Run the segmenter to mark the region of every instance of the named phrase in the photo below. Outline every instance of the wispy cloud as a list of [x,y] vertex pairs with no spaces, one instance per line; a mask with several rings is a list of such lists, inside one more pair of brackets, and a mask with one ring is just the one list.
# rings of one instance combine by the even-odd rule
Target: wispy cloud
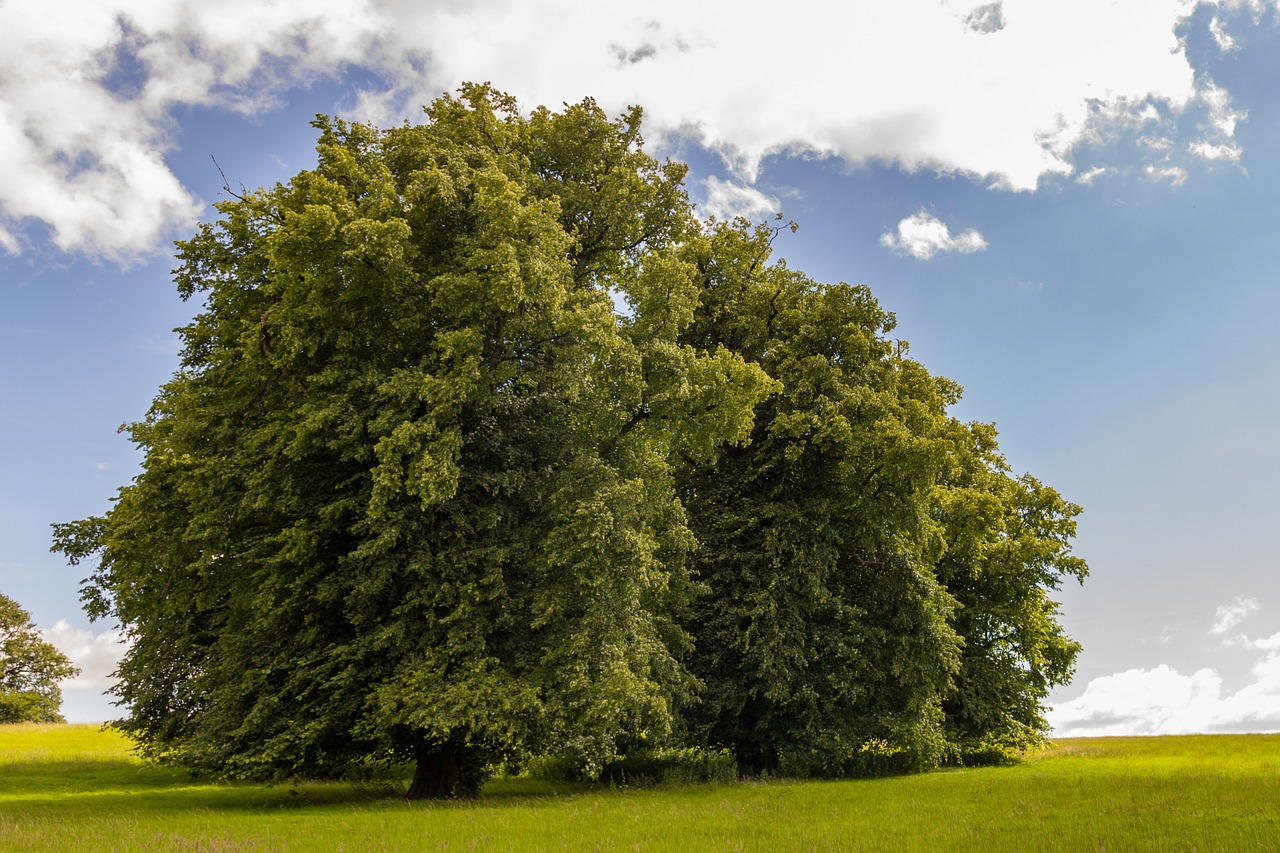
[[1076,182],[1081,184],[1090,185],[1100,176],[1108,173],[1113,170],[1106,167],[1099,166],[1095,166],[1079,174],[1076,178]]
[[1213,144],[1203,141],[1192,142],[1188,147],[1188,151],[1205,160],[1222,160],[1234,162],[1238,162],[1242,153],[1240,147],[1236,145],[1220,144]]
[[926,261],[941,252],[971,253],[986,249],[988,245],[984,237],[975,229],[969,229],[953,237],[947,225],[928,212],[921,211],[900,221],[894,231],[883,234],[880,239],[881,245],[901,253]]
[[1196,98],[1209,111],[1201,127],[1202,137],[1190,143],[1187,150],[1205,160],[1224,160],[1238,162],[1243,151],[1233,137],[1238,124],[1247,119],[1247,111],[1236,108],[1229,93],[1224,89],[1210,82],[1198,92]]
[[1225,53],[1236,49],[1236,44],[1235,39],[1228,34],[1222,22],[1218,16],[1214,16],[1211,20],[1209,27],[1210,34],[1221,51]]
[[725,181],[713,176],[707,178],[703,183],[706,194],[705,201],[699,206],[702,213],[722,219],[729,219],[739,216],[749,219],[756,219],[770,216],[780,211],[780,205],[777,199],[752,186],[731,181]]
[[1216,611],[1213,625],[1210,629],[1210,633],[1214,635],[1223,635],[1241,623],[1250,615],[1260,609],[1259,601],[1251,597],[1239,596],[1233,602],[1219,606]]
[[1151,164],[1146,167],[1146,174],[1154,180],[1165,181],[1174,186],[1180,186],[1186,182],[1188,176],[1186,169],[1178,166],[1159,166]]

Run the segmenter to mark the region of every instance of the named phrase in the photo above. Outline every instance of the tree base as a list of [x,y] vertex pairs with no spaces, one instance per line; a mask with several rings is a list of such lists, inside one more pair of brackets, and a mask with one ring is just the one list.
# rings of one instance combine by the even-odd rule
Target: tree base
[[470,791],[462,790],[459,749],[453,744],[422,746],[415,750],[416,765],[412,782],[404,797],[408,800],[449,799],[471,795]]

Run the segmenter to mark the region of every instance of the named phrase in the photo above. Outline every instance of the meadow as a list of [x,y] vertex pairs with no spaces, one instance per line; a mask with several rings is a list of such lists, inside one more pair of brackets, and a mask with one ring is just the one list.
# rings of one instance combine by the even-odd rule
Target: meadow
[[114,851],[647,850],[1053,850],[1272,850],[1280,848],[1280,735],[1236,735],[1066,740],[1013,766],[955,770],[876,780],[739,782],[732,784],[629,788],[558,784],[516,778],[493,780],[477,801],[407,804],[389,784],[216,785],[136,760],[120,735],[91,726],[29,725],[0,726],[0,850]]

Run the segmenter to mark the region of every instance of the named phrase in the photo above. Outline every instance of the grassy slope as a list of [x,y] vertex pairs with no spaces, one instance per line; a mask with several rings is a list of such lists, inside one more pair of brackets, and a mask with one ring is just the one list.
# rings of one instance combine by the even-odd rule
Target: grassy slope
[[518,780],[493,782],[478,803],[407,804],[377,788],[330,784],[267,787],[204,784],[175,771],[141,765],[129,756],[123,739],[90,726],[4,726],[0,728],[0,850],[299,850],[500,849],[789,850],[793,849],[1226,850],[1276,849],[1280,842],[1280,736],[1205,736],[1172,738],[1071,740],[1016,767],[953,771],[875,781],[783,782],[622,791],[547,786]]

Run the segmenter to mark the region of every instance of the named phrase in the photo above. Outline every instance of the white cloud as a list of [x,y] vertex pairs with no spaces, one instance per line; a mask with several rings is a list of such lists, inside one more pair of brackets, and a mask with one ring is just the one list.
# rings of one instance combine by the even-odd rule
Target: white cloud
[[1241,623],[1250,615],[1260,609],[1259,601],[1251,597],[1239,596],[1233,602],[1219,606],[1215,613],[1215,620],[1210,630],[1212,635],[1223,635]]
[[[1251,666],[1251,682],[1235,692],[1224,692],[1222,677],[1213,668],[1203,668],[1186,675],[1163,663],[1151,669],[1137,668],[1091,680],[1079,697],[1050,708],[1047,717],[1057,737],[1233,732],[1261,732],[1280,731],[1280,631],[1265,638],[1226,640],[1227,645],[1252,650],[1258,654]],[[1242,596],[1216,609],[1210,635],[1224,636],[1261,607],[1255,599]]]
[[978,231],[970,229],[952,237],[947,225],[929,213],[922,211],[900,221],[895,232],[887,232],[880,237],[880,244],[886,247],[922,260],[928,260],[938,253],[955,251],[966,254],[986,249],[988,244]]
[[969,30],[983,34],[989,34],[997,32],[1003,29],[1005,25],[1002,2],[996,2],[974,8],[964,19],[964,23]]
[[1280,731],[1280,654],[1270,651],[1253,665],[1253,682],[1235,693],[1224,693],[1222,679],[1215,670],[1205,668],[1187,676],[1164,664],[1151,669],[1134,669],[1092,680],[1079,698],[1052,707],[1046,715],[1057,737],[1076,737],[1202,733],[1244,731],[1261,732]]
[[1134,669],[1090,681],[1083,694],[1077,699],[1054,706],[1047,716],[1056,736],[1063,737],[1189,733],[1206,730],[1204,725],[1211,715],[1210,709],[1221,702],[1221,679],[1213,670],[1203,669],[1189,675],[1183,675],[1164,664],[1150,670]]
[[1226,31],[1219,17],[1214,16],[1211,21],[1209,26],[1209,30],[1214,40],[1222,52],[1228,52],[1236,49],[1236,41]]
[[1181,186],[1187,179],[1187,173],[1184,168],[1177,166],[1158,166],[1151,164],[1146,167],[1146,173],[1154,180],[1161,180],[1166,181],[1174,186]]
[[100,690],[113,684],[111,676],[128,648],[128,644],[119,630],[108,630],[97,633],[72,626],[67,620],[59,620],[52,627],[41,631],[45,640],[51,643],[70,659],[81,671],[80,675],[62,682],[63,689],[77,689],[82,688]]
[[753,219],[771,216],[780,210],[779,200],[751,186],[722,180],[712,175],[703,182],[707,197],[700,207],[700,212],[722,219],[730,219],[737,216]]
[[[489,80],[529,105],[563,103],[591,95],[611,111],[639,102],[647,108],[649,137],[683,132],[716,151],[749,183],[767,153],[803,152],[840,157],[853,166],[873,161],[968,175],[1008,190],[1032,190],[1043,176],[1073,173],[1072,149],[1106,123],[1127,121],[1156,104],[1167,113],[1214,106],[1214,86],[1198,101],[1196,75],[1176,31],[1199,5],[1185,0],[1116,3],[1111,0],[1003,0],[986,4],[951,0],[858,1],[843,8],[846,24],[834,26],[825,9],[793,10],[782,16],[765,0],[743,0],[728,17],[718,5],[655,0],[642,8],[559,0],[441,0],[316,0],[308,4],[182,0],[61,0],[56,17],[39,0],[10,0],[0,6],[7,48],[0,56],[0,152],[7,174],[0,186],[0,249],[19,251],[32,223],[45,223],[61,248],[125,260],[148,251],[176,230],[188,230],[201,207],[165,165],[176,108],[206,106],[250,113],[271,108],[297,87],[359,68],[369,81],[351,111],[357,118],[396,119],[465,80]],[[1231,135],[1230,122],[1243,116],[1227,109],[1213,121],[1218,134]],[[1245,4],[1232,0],[1214,5],[1229,10]]]
[[1076,177],[1076,182],[1081,184],[1090,185],[1100,176],[1108,173],[1113,170],[1106,167],[1099,166],[1095,166],[1083,172]]
[[1256,25],[1260,22],[1262,14],[1267,10],[1268,2],[1280,8],[1280,4],[1276,4],[1274,0],[1197,0],[1189,0],[1188,7],[1193,8],[1197,5],[1205,5],[1233,12],[1246,9],[1252,13],[1252,24]]
[[16,235],[0,225],[0,248],[10,254],[19,254],[21,251],[21,245]]
[[1239,122],[1247,119],[1247,112],[1234,108],[1230,94],[1222,88],[1210,82],[1197,93],[1196,100],[1207,109],[1208,114],[1200,129],[1204,136],[1188,144],[1187,151],[1203,159],[1211,161],[1222,160],[1238,163],[1243,151],[1234,139],[1235,130]]
[[1206,160],[1225,160],[1233,162],[1239,162],[1242,152],[1238,145],[1219,144],[1212,144],[1201,140],[1190,144],[1187,149],[1192,153]]
[[1252,648],[1270,652],[1280,652],[1280,631],[1268,637],[1255,639],[1256,640],[1246,640],[1245,644]]
[[1197,100],[1209,107],[1210,111],[1209,122],[1216,131],[1226,137],[1231,137],[1234,133],[1237,123],[1247,117],[1247,112],[1234,110],[1232,106],[1231,96],[1227,90],[1210,83],[1197,93]]

